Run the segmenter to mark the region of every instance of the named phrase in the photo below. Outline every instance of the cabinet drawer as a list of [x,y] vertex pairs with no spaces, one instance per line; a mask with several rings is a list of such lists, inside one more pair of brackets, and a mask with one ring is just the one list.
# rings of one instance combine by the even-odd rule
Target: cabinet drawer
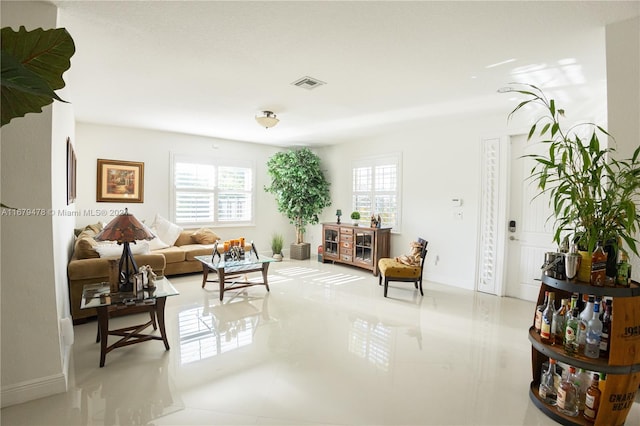
[[352,243],[343,241],[341,244],[341,248],[351,250],[353,246]]
[[353,229],[351,228],[340,228],[340,232],[342,236],[342,234],[347,234],[352,235],[353,233]]
[[340,260],[346,262],[352,262],[352,256],[350,255],[341,254],[340,256]]
[[340,238],[342,242],[353,242],[353,235],[349,235],[341,234]]

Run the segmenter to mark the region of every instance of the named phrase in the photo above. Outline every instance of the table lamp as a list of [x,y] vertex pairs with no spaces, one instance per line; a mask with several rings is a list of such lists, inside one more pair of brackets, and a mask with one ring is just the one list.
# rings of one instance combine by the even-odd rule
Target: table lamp
[[342,213],[341,209],[337,209],[336,212],[337,220],[337,224],[340,224],[341,223],[340,218],[342,214]]
[[136,240],[151,240],[156,236],[144,225],[136,219],[133,215],[128,213],[128,209],[125,208],[125,213],[118,216],[108,223],[98,235],[94,238],[99,241],[116,241],[118,245],[123,244],[123,251],[119,263],[118,278],[119,276],[119,290],[123,292],[128,292],[133,291],[131,280],[132,274],[138,273],[138,268],[130,249],[130,242],[136,243]]

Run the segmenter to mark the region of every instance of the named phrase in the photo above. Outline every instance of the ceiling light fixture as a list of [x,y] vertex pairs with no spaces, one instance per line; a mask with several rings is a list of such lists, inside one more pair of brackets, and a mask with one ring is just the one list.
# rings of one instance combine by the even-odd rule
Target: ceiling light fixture
[[271,111],[262,111],[261,114],[257,115],[255,118],[259,125],[268,129],[269,128],[273,127],[279,123],[279,119],[277,119],[276,115]]

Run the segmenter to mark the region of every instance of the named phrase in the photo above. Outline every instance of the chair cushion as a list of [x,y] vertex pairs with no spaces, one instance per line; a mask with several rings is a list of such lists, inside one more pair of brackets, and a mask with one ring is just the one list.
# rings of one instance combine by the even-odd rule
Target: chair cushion
[[412,266],[406,265],[394,259],[388,258],[381,258],[378,264],[380,272],[384,277],[391,278],[393,277],[398,278],[413,278],[418,279],[420,276],[420,266]]

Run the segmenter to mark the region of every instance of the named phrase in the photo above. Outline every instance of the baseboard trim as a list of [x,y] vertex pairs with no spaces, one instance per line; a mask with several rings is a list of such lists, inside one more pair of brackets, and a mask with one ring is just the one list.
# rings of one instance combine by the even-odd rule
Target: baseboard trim
[[26,402],[55,394],[67,392],[67,382],[63,373],[40,378],[13,385],[6,386],[2,386],[1,395],[1,408]]

